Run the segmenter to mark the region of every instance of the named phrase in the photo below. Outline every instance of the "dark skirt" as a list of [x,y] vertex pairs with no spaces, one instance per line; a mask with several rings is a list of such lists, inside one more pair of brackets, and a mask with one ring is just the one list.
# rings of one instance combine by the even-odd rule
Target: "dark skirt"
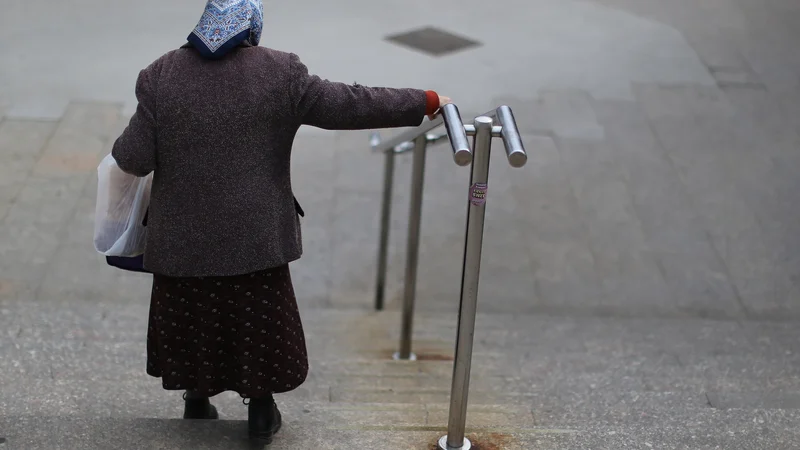
[[160,377],[164,388],[170,390],[192,390],[202,395],[212,396],[225,391],[233,391],[246,398],[256,398],[266,394],[287,392],[298,387],[305,381],[308,371],[307,353],[304,334],[295,297],[288,265],[251,274],[228,277],[179,278],[154,275],[147,339],[147,373],[154,377]]

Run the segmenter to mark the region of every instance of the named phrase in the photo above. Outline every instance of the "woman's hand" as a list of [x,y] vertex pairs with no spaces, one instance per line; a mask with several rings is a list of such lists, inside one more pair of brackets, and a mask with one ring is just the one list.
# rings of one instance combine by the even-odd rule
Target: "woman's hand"
[[440,95],[439,96],[439,109],[433,114],[432,114],[427,117],[431,120],[433,120],[440,114],[441,110],[441,109],[444,105],[452,103],[452,100],[448,97]]

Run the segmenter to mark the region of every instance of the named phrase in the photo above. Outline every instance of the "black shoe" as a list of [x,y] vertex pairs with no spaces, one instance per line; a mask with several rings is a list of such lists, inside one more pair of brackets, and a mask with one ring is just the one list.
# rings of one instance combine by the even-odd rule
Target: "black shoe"
[[212,405],[207,397],[203,398],[187,398],[187,394],[184,394],[185,406],[183,418],[186,419],[192,419],[211,420],[218,419],[218,413],[215,407]]
[[250,399],[248,406],[248,427],[250,437],[258,440],[265,445],[271,444],[274,435],[280,430],[282,423],[282,419],[281,414],[272,397],[257,399]]

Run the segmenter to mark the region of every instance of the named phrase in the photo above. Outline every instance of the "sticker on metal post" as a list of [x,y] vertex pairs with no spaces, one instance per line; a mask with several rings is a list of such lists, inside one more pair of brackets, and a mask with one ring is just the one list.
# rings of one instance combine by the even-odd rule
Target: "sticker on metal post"
[[488,187],[486,183],[474,183],[470,189],[470,203],[475,206],[483,206],[486,201],[487,189]]

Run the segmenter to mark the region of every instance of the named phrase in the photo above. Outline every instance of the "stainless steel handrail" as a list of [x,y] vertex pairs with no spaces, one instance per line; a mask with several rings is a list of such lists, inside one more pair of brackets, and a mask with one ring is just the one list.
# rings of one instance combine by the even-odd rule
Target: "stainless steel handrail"
[[[383,152],[386,158],[379,252],[376,309],[383,309],[394,164],[396,154],[413,149],[412,178],[401,331],[400,350],[395,355],[395,359],[412,360],[416,358],[411,351],[412,332],[418,262],[426,148],[428,144],[449,137],[455,160],[460,166],[466,159],[459,159],[459,154],[468,155],[472,166],[471,170],[465,246],[463,258],[460,302],[447,434],[438,441],[439,450],[470,450],[471,444],[465,435],[466,419],[479,283],[485,210],[487,199],[489,167],[492,139],[497,136],[503,139],[507,157],[512,167],[523,167],[528,159],[511,109],[505,105],[474,119],[473,124],[462,124],[457,108],[446,104],[442,116],[381,144],[379,135],[373,135],[371,142],[373,148]],[[446,134],[435,135],[429,132],[442,123],[446,126]],[[467,135],[474,137],[474,145],[471,151]],[[494,126],[495,118],[500,125]]]
[[[396,153],[405,153],[413,150],[415,146],[415,142],[416,138],[422,135],[426,135],[429,144],[435,143],[449,136],[449,131],[441,133],[429,133],[438,127],[443,123],[447,124],[446,117],[452,116],[450,109],[456,105],[449,104],[444,107],[441,115],[430,121],[427,121],[417,127],[404,132],[393,137],[387,141],[383,141],[378,133],[373,133],[370,140],[370,144],[374,152],[379,153],[388,152],[392,150]],[[474,125],[466,122],[463,126],[468,136],[474,135],[475,131]],[[499,108],[487,112],[475,117],[484,117],[497,118]],[[501,127],[496,125],[493,129],[493,137],[501,137]],[[456,112],[459,117],[455,122],[460,121],[460,113],[458,111],[456,106]],[[500,108],[508,108],[506,105]],[[458,165],[465,165],[470,163],[468,163]],[[460,148],[464,148],[462,144]]]
[[[510,107],[503,105],[494,110],[490,111],[475,117],[487,117],[499,120],[500,126],[493,126],[492,137],[502,137],[511,166],[517,168],[524,166],[528,160],[516,124],[513,112]],[[396,153],[404,153],[414,149],[414,143],[413,139],[392,146]],[[427,139],[429,144],[437,142],[450,135],[449,131],[444,133],[427,133]],[[474,124],[463,124],[467,136],[473,136],[475,132]],[[382,141],[374,136],[372,145],[374,149]],[[389,142],[379,147],[377,151],[387,151]],[[421,133],[426,133],[436,128],[437,124]],[[405,135],[398,135],[396,139],[401,140]],[[413,130],[409,130],[408,135],[414,135]]]
[[507,157],[511,166],[517,168],[524,166],[527,161],[527,155],[525,151],[513,113],[510,107],[503,105],[496,109],[498,122],[501,128],[500,132],[506,151]]
[[[447,104],[440,109],[440,114],[432,120],[428,120],[419,126],[404,132],[386,141],[382,141],[378,132],[371,135],[370,143],[373,151],[385,153],[384,174],[384,182],[380,223],[381,228],[378,253],[378,269],[376,277],[376,291],[375,306],[376,310],[382,310],[385,302],[385,290],[388,261],[389,232],[391,216],[392,193],[394,180],[394,160],[395,154],[412,150],[423,155],[415,156],[413,165],[414,181],[409,226],[409,237],[418,236],[422,203],[422,187],[425,159],[424,155],[428,143],[436,142],[448,136],[456,164],[463,166],[469,165],[473,159],[470,146],[457,105]],[[409,239],[406,269],[407,280],[416,278],[416,258],[418,246],[418,239]],[[405,283],[404,305],[412,305],[404,309],[404,314],[413,315],[413,298],[416,284],[412,281]],[[406,345],[402,344],[398,356],[404,360],[412,357],[410,350],[406,351]],[[443,124],[447,133],[436,136],[428,133]],[[411,324],[403,330],[410,338]]]
[[[370,139],[371,150],[385,154],[384,175],[376,281],[375,310],[384,309],[388,260],[389,232],[391,218],[392,193],[394,182],[395,155],[411,151],[426,153],[427,145],[439,142],[445,138],[449,139],[456,163],[460,165],[468,165],[472,160],[472,153],[467,136],[474,136],[476,131],[473,123],[463,124],[457,105],[449,104],[443,107],[439,116],[432,120],[428,120],[417,127],[403,132],[385,141],[382,140],[379,133],[373,133]],[[504,105],[475,117],[497,118],[501,125],[492,127],[492,137],[502,137],[506,146],[506,152],[512,167],[520,167],[526,163],[527,159],[511,109]],[[414,280],[409,280],[408,276],[416,276],[416,260],[418,242],[414,239],[409,239],[407,251],[406,272],[406,283],[404,287],[404,306],[414,302]],[[409,238],[417,235],[422,204],[422,186],[412,187],[411,208],[409,214]],[[414,358],[409,346],[411,327],[405,326],[398,357],[402,359]],[[423,181],[425,158],[414,158],[412,171],[414,180]],[[430,133],[443,124],[445,124],[445,133]],[[404,316],[413,313],[413,306],[404,308]]]
[[475,326],[476,319],[485,213],[488,198],[490,154],[493,137],[501,137],[504,143],[508,160],[512,167],[522,167],[527,161],[527,156],[511,109],[505,105],[496,109],[496,119],[501,125],[495,127],[493,118],[488,115],[476,117],[471,131],[466,131],[474,137],[473,154],[464,251],[462,265],[462,275],[458,321],[447,433],[438,442],[438,449],[443,450],[469,450],[472,446],[465,433]]
[[406,151],[413,148],[413,143],[416,139],[443,124],[447,132],[453,152],[455,162],[460,166],[465,166],[471,164],[472,156],[470,147],[457,106],[453,104],[446,104],[440,110],[440,114],[432,120],[427,120],[417,127],[399,134],[385,141],[374,135],[370,142],[374,152],[381,152],[397,151],[396,147],[405,147]]

